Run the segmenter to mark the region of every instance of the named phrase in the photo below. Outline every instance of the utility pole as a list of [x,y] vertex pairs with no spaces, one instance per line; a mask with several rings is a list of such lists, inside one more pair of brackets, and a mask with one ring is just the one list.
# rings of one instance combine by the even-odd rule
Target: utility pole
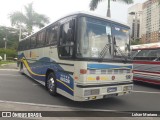
[[[7,38],[4,38],[3,39],[5,43],[5,47],[3,48],[5,48],[4,61],[6,61],[6,54],[7,42]],[[5,36],[7,37],[7,35]]]
[[21,41],[22,30],[21,25],[20,23],[19,34],[19,41]]

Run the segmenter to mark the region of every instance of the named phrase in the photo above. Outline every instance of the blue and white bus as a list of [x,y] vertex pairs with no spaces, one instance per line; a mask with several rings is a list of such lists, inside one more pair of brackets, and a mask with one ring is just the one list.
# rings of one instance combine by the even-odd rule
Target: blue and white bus
[[75,101],[87,101],[92,100],[101,99],[114,96],[124,95],[132,92],[133,86],[133,81],[132,64],[128,57],[130,52],[129,31],[129,27],[126,25],[108,18],[103,17],[83,12],[79,12],[64,17],[47,26],[43,28],[37,32],[27,37],[19,42],[19,47],[18,54],[20,62],[20,71],[42,84],[45,85],[50,94],[54,96],[60,94],[66,97]]

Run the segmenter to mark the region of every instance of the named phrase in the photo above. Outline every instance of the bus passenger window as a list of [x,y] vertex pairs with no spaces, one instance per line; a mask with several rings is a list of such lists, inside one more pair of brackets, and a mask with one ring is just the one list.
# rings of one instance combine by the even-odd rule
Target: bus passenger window
[[34,48],[36,47],[36,35],[35,35],[31,37],[31,46],[29,47]]
[[57,38],[58,30],[58,26],[56,25],[57,26],[52,26],[47,29],[46,38],[45,44],[48,45],[52,45],[50,44],[55,45],[57,44]]
[[72,40],[73,38],[73,32],[72,27],[71,29],[68,21],[67,23],[63,24],[60,29],[60,37],[59,41],[60,39],[59,43],[60,47],[59,45],[59,56],[62,57],[71,57],[73,54],[73,46],[74,44]]
[[30,38],[29,38],[27,39],[26,40],[26,49],[30,49]]
[[41,31],[43,32],[39,32],[37,35],[37,47],[40,47],[44,45],[45,39],[45,31]]

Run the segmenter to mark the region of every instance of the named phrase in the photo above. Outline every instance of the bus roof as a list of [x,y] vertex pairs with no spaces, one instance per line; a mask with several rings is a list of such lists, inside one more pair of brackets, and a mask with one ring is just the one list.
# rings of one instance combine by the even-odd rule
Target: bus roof
[[116,23],[122,24],[128,27],[129,27],[128,24],[118,21],[112,18],[107,17],[96,14],[92,12],[80,11],[73,13],[66,16],[78,15],[79,14],[83,14],[92,16],[97,17],[104,19],[109,20],[113,22],[118,22]]
[[82,14],[83,15],[95,16],[94,17],[105,19],[108,20],[112,22],[116,22],[117,23],[125,26],[129,28],[130,28],[127,24],[116,20],[112,19],[111,18],[102,16],[94,13],[82,11],[77,11],[79,12],[75,12],[64,16],[52,22],[46,26],[45,26],[39,30],[32,34],[23,39],[21,39],[21,41],[31,36],[44,29],[54,23],[62,19],[70,16],[78,15]]
[[131,48],[133,50],[144,50],[147,49],[145,50],[151,49],[155,49],[160,48],[160,42],[158,42],[156,43],[142,44],[136,45],[132,45]]

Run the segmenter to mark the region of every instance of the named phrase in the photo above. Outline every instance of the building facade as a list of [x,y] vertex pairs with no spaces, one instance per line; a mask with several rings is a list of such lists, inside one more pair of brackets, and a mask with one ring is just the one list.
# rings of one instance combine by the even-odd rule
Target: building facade
[[142,29],[141,34],[142,32],[142,37],[141,42],[144,43],[148,43],[159,42],[160,40],[160,9],[159,0],[149,0],[143,3],[143,5],[142,22],[143,20],[142,25]]
[[141,27],[142,21],[142,5],[143,4],[139,3],[137,4],[136,4],[132,6],[128,9],[128,25],[129,25],[131,29],[130,32],[132,40],[140,39],[141,37],[141,33],[142,25]]

